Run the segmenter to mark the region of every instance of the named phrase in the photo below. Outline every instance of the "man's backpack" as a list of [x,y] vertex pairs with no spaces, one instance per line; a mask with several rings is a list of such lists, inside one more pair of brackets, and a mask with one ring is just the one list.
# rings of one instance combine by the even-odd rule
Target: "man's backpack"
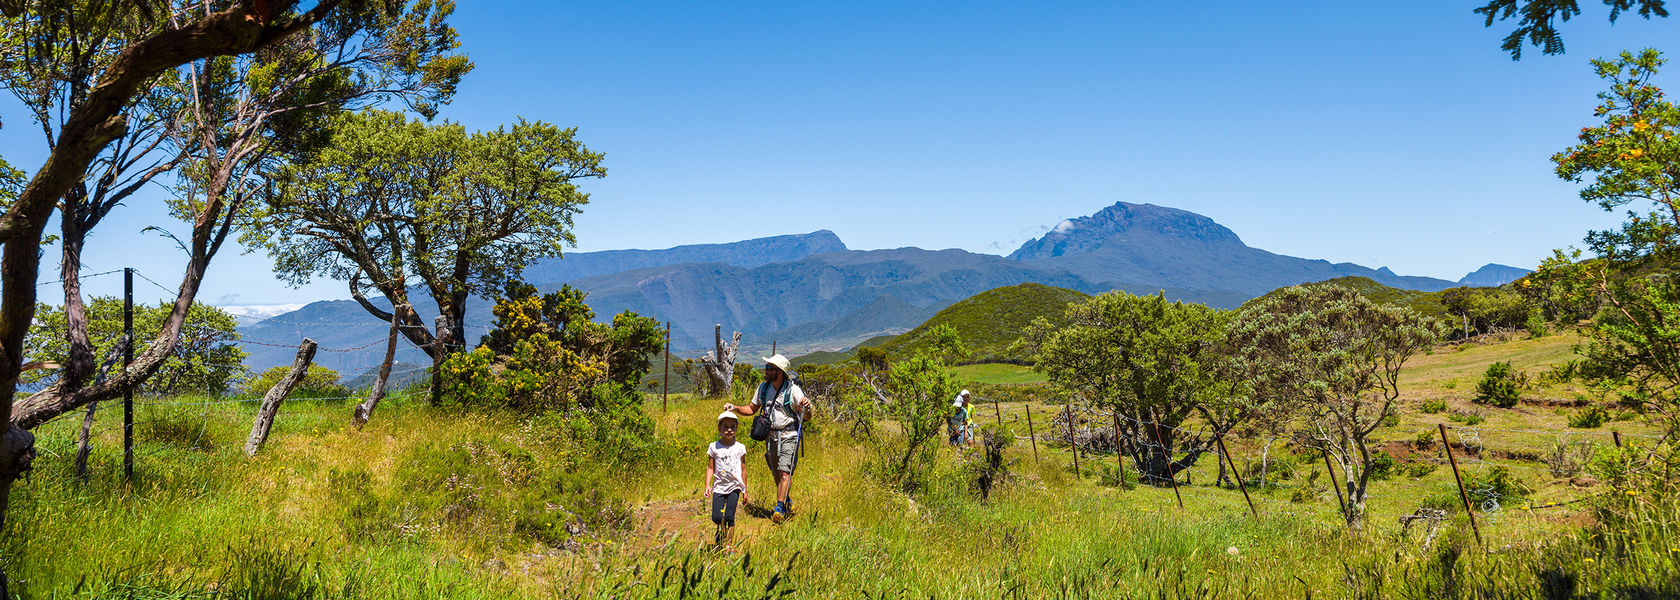
[[[767,440],[771,432],[771,419],[769,410],[773,407],[767,405],[761,405],[755,415],[750,433],[751,439],[762,442]],[[769,383],[765,380],[755,390],[753,399],[755,403],[762,397]],[[791,372],[784,372],[787,379],[787,384],[799,385],[799,379],[797,373]],[[793,411],[796,422],[799,418],[798,411]],[[791,395],[788,395],[789,401],[791,401]],[[783,397],[779,394],[777,399]]]

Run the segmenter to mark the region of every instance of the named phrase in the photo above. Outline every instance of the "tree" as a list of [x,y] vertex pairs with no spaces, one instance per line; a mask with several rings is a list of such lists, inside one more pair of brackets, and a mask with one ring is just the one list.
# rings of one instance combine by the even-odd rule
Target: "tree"
[[[245,243],[269,250],[280,276],[298,286],[320,275],[347,282],[351,295],[374,317],[387,322],[395,317],[405,338],[438,361],[465,344],[464,319],[468,298],[499,291],[537,257],[557,256],[574,241],[572,219],[589,198],[575,187],[578,180],[605,176],[601,154],[590,151],[575,139],[575,130],[526,120],[493,131],[469,133],[458,124],[427,125],[397,113],[370,110],[333,119],[331,144],[279,168],[277,193],[245,225]],[[443,321],[431,332],[409,300],[410,285],[418,285],[436,301]],[[393,314],[367,300],[369,285],[391,303]]]
[[[1525,40],[1529,45],[1542,48],[1544,53],[1550,55],[1563,54],[1564,46],[1561,35],[1557,29],[1557,21],[1565,22],[1581,14],[1578,0],[1488,0],[1487,4],[1473,11],[1486,17],[1484,26],[1490,27],[1496,22],[1515,18],[1519,19],[1517,28],[1502,41],[1501,49],[1511,54],[1513,60],[1519,60]],[[1610,8],[1609,20],[1612,24],[1626,11],[1633,9],[1643,18],[1667,17],[1666,0],[1601,0]]]
[[[658,322],[628,311],[616,315],[610,325],[594,322],[594,312],[585,304],[586,294],[569,286],[539,297],[535,287],[517,281],[509,283],[506,292],[493,309],[497,324],[481,341],[478,351],[445,361],[457,371],[474,374],[470,379],[481,387],[493,388],[496,392],[480,396],[486,401],[526,410],[558,410],[564,412],[576,407],[596,409],[601,401],[636,394],[635,387],[650,369],[650,357],[661,350],[664,332]],[[504,369],[493,377],[485,376],[491,361],[501,362]],[[603,392],[598,387],[605,385],[617,391]],[[451,389],[461,389],[452,380]]]
[[1674,135],[1680,128],[1680,112],[1651,81],[1665,61],[1657,51],[1648,49],[1638,53],[1624,52],[1615,60],[1593,60],[1596,73],[1610,84],[1594,114],[1604,122],[1581,129],[1578,143],[1554,155],[1557,176],[1572,182],[1587,182],[1579,196],[1609,211],[1626,208],[1627,219],[1618,230],[1589,232],[1585,242],[1598,257],[1582,263],[1561,260],[1547,261],[1538,275],[1572,284],[1558,286],[1591,297],[1597,309],[1589,326],[1587,343],[1580,348],[1582,374],[1607,389],[1623,393],[1672,432],[1680,432],[1680,325],[1680,287],[1673,278],[1680,253],[1680,142]]
[[[248,355],[235,343],[239,340],[235,318],[221,309],[195,302],[183,323],[179,341],[154,374],[139,388],[150,393],[165,394],[200,391],[215,395],[225,394],[243,373],[242,361]],[[38,307],[34,326],[26,339],[27,361],[67,362],[70,346],[66,332],[67,324],[63,307],[42,305]],[[93,297],[87,308],[89,338],[95,340],[92,347],[93,355],[108,361],[117,359],[123,331],[123,302],[119,297]],[[172,303],[162,302],[154,305],[135,305],[133,319],[135,339],[153,338],[163,329],[172,312]],[[50,372],[43,371],[25,381],[37,382],[54,375]]]
[[[1035,370],[1046,375],[1056,390],[1120,414],[1122,432],[1132,457],[1145,479],[1159,485],[1195,464],[1202,454],[1213,449],[1214,440],[1236,424],[1227,408],[1238,396],[1221,374],[1221,344],[1229,314],[1201,305],[1166,301],[1163,295],[1140,297],[1114,290],[1066,308],[1066,326],[1058,327],[1041,317],[1025,332],[1025,343],[1033,352]],[[1209,425],[1205,431],[1192,432],[1188,420],[1195,415],[1203,416]]]
[[960,391],[955,374],[942,359],[926,351],[918,351],[912,357],[894,362],[888,373],[883,401],[886,410],[899,425],[902,447],[896,454],[896,460],[886,475],[906,491],[914,491],[922,485],[922,468],[932,463],[930,454],[938,448],[936,440],[944,427],[945,419],[949,414],[949,401]]
[[[93,79],[96,83],[79,103],[59,107],[66,114],[47,159],[0,216],[0,390],[13,393],[21,370],[25,338],[35,315],[41,239],[55,205],[89,174],[89,167],[111,142],[124,136],[131,124],[127,114],[143,88],[163,74],[199,58],[252,53],[333,18],[336,31],[360,30],[351,9],[340,10],[340,0],[321,0],[305,11],[293,0],[242,0],[219,10],[197,2],[174,4],[142,3],[144,12],[170,11],[169,18],[152,20],[147,30],[134,36]],[[96,394],[34,396],[17,405],[0,402],[0,415],[10,427],[0,436],[0,520],[13,482],[29,468],[34,455],[33,436],[26,429],[98,398],[108,390],[131,389],[161,365],[190,306],[190,293],[184,305],[179,297],[170,323],[134,365],[113,377]],[[12,0],[0,6],[7,31],[21,31],[73,13],[77,3],[40,0]],[[183,291],[196,291],[196,278],[190,271],[183,284]],[[349,3],[360,11],[377,10],[377,2]],[[8,596],[4,578],[0,575],[0,596]],[[50,53],[43,60],[61,60]]]
[[[151,111],[168,113],[171,125],[162,144],[173,153],[168,161],[177,167],[171,207],[175,215],[191,225],[191,235],[177,241],[188,256],[169,320],[129,367],[100,385],[81,386],[92,357],[85,332],[87,320],[73,276],[66,278],[66,314],[70,347],[69,376],[20,402],[11,419],[26,428],[85,404],[118,396],[145,381],[165,362],[180,339],[181,328],[209,266],[253,198],[263,189],[278,156],[307,151],[325,140],[312,133],[322,119],[339,111],[395,97],[424,112],[452,95],[460,74],[470,67],[464,57],[450,53],[457,43],[445,20],[453,7],[447,2],[389,0],[358,3],[337,10],[332,2],[317,7],[328,26],[272,39],[260,53],[251,51],[193,56],[138,83],[149,85]],[[87,214],[65,212],[66,220],[87,219],[76,231],[66,230],[66,252],[77,256],[84,238],[115,202],[87,206]],[[188,2],[172,9],[157,26],[167,29],[193,22],[205,11],[200,3]],[[53,141],[55,153],[73,131],[68,121]],[[66,271],[79,265],[67,257]]]
[[1309,284],[1277,290],[1242,307],[1231,325],[1233,359],[1242,365],[1255,394],[1275,399],[1292,399],[1307,418],[1309,434],[1343,470],[1347,499],[1344,516],[1349,526],[1356,530],[1362,527],[1369,479],[1376,458],[1368,444],[1369,437],[1395,410],[1401,368],[1410,357],[1431,345],[1440,336],[1440,327],[1434,320],[1404,308],[1374,303],[1355,291],[1333,285]]

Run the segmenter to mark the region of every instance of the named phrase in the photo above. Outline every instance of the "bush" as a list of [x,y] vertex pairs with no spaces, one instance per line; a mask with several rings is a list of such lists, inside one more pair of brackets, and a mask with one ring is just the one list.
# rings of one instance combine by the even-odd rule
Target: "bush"
[[[294,399],[313,399],[330,398],[343,399],[350,394],[348,389],[339,384],[340,374],[335,370],[318,365],[311,364],[306,370],[303,378],[288,397]],[[247,384],[247,393],[257,396],[263,396],[290,371],[291,366],[276,366],[265,371]]]
[[1477,386],[1478,394],[1473,401],[1480,404],[1487,404],[1502,408],[1510,408],[1516,405],[1519,399],[1519,383],[1518,376],[1514,373],[1509,361],[1502,361],[1491,364]]
[[1528,497],[1532,490],[1525,485],[1505,466],[1496,466],[1485,472],[1472,475],[1465,480],[1465,489],[1473,506],[1484,511],[1497,509],[1502,502],[1519,501]]
[[1594,448],[1592,442],[1581,440],[1572,442],[1559,440],[1553,446],[1544,459],[1549,470],[1554,477],[1561,478],[1573,477],[1581,473],[1594,454]]
[[1014,442],[1014,433],[1007,426],[987,425],[981,429],[982,452],[969,459],[968,466],[974,482],[973,488],[978,491],[983,501],[989,498],[991,491],[1010,477],[1010,467],[1013,462],[1005,459],[1005,450]]
[[1443,412],[1447,409],[1446,401],[1439,399],[1425,401],[1419,409],[1425,414],[1437,414]]
[[1572,428],[1598,428],[1609,420],[1610,415],[1603,407],[1593,405],[1585,408],[1568,417],[1568,425]]
[[1371,478],[1379,481],[1389,479],[1395,474],[1397,462],[1393,457],[1385,453],[1378,453],[1372,461],[1369,469]]
[[1470,426],[1474,426],[1480,424],[1485,421],[1485,416],[1478,412],[1473,413],[1456,412],[1448,416],[1448,420]]

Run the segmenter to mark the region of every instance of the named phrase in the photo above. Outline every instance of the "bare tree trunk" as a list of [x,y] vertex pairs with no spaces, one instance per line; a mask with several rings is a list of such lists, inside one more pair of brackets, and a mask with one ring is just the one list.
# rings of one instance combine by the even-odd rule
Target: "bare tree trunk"
[[358,428],[362,427],[370,419],[373,412],[379,402],[385,394],[388,379],[393,363],[397,344],[399,328],[399,322],[397,317],[393,316],[390,335],[385,356],[379,370],[378,375],[369,393],[367,400],[360,404],[354,409],[352,422]]
[[710,395],[727,397],[732,387],[734,368],[741,336],[739,331],[734,332],[729,343],[725,344],[721,335],[721,323],[714,326],[715,350],[707,353],[702,358],[702,364],[708,379]]
[[245,446],[246,456],[254,456],[265,443],[280,405],[288,394],[299,384],[304,377],[316,351],[318,345],[313,340],[305,338],[300,346],[290,371],[266,393]]
[[436,345],[436,351],[432,352],[433,366],[430,382],[430,405],[434,407],[441,405],[443,392],[443,363],[447,355],[448,342],[447,337],[447,317],[440,314],[435,320],[436,334],[432,343]]
[[90,451],[90,431],[95,419],[95,413],[99,403],[89,403],[79,435],[77,454],[75,464],[75,478],[85,481],[87,474],[87,461]]

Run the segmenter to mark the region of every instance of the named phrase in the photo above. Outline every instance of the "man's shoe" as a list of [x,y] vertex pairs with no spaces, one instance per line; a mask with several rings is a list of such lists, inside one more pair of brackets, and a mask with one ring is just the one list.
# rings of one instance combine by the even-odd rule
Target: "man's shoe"
[[771,519],[773,523],[780,524],[787,518],[786,511],[783,502],[777,502],[772,514]]

